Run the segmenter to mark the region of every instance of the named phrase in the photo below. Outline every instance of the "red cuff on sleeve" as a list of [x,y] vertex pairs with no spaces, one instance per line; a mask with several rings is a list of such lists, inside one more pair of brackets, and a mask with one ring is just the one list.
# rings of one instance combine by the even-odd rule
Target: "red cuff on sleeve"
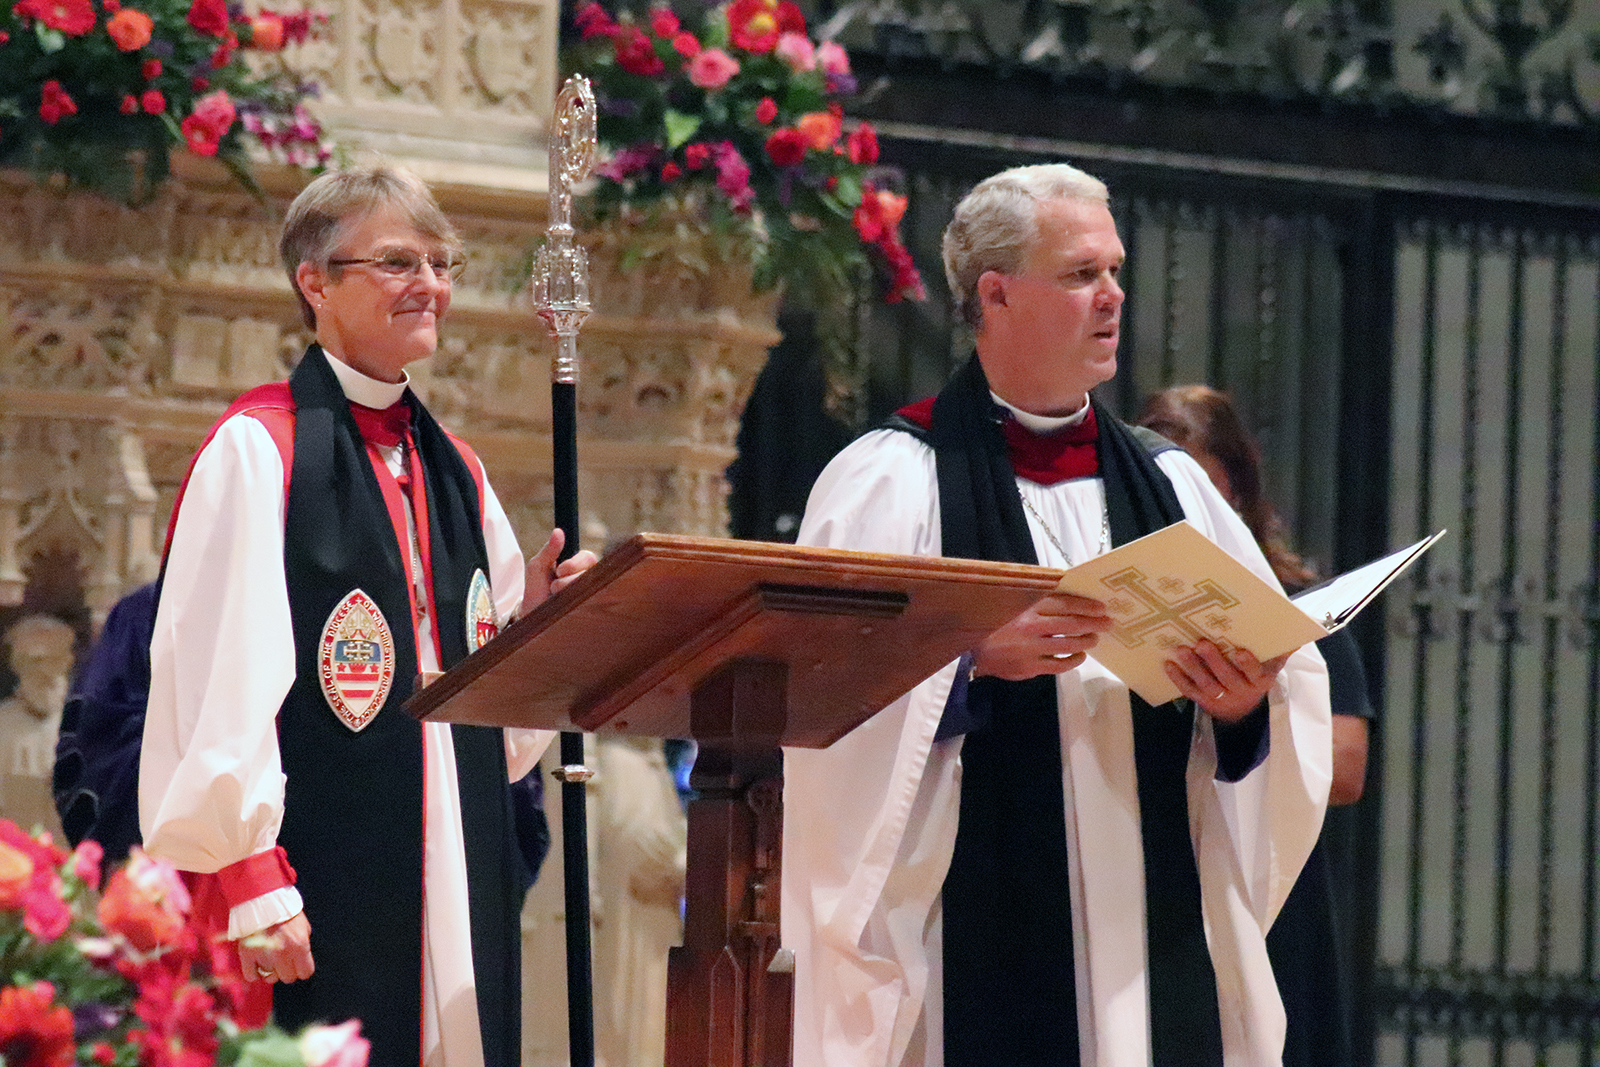
[[257,854],[223,868],[216,873],[223,894],[230,908],[278,889],[295,885],[296,875],[282,846],[276,846],[273,850]]

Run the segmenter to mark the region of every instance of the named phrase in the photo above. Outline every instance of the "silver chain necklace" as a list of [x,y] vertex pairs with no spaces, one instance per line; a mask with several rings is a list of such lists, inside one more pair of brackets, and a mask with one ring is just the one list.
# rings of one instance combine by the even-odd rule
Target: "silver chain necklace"
[[[1069,569],[1075,565],[1071,557],[1049,524],[1024,494],[1021,499],[1027,510],[1039,524],[1049,541],[1057,550]],[[1109,515],[1107,508],[1102,508],[1102,520],[1098,552],[1094,553],[1090,558],[1106,553],[1110,547]]]

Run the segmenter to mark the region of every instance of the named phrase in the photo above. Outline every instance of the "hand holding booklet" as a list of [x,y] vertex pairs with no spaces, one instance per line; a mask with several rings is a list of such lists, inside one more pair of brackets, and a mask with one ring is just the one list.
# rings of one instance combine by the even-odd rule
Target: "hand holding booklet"
[[1172,650],[1208,638],[1226,653],[1242,646],[1264,662],[1341,629],[1444,534],[1445,530],[1290,598],[1240,563],[1191,524],[1183,520],[1064,572],[1057,589],[1105,602],[1115,625],[1089,654],[1151,704],[1165,703],[1180,695],[1162,667]]

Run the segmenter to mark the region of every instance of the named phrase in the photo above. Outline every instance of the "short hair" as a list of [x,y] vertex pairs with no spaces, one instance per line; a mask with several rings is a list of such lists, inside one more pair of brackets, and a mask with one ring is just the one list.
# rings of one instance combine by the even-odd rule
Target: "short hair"
[[1038,233],[1037,212],[1038,204],[1057,199],[1080,200],[1103,204],[1110,202],[1108,189],[1101,180],[1065,162],[1014,167],[983,180],[958,203],[943,236],[942,251],[948,285],[959,316],[976,332],[982,329],[981,303],[976,292],[978,279],[987,271],[1016,273]]
[[442,245],[450,252],[460,252],[461,240],[424,182],[410,171],[384,163],[325,173],[308,184],[289,206],[279,241],[279,255],[297,297],[306,327],[316,330],[315,312],[300,290],[295,274],[303,262],[328,270],[336,281],[343,272],[327,264],[354,223],[386,207],[397,208],[421,235]]

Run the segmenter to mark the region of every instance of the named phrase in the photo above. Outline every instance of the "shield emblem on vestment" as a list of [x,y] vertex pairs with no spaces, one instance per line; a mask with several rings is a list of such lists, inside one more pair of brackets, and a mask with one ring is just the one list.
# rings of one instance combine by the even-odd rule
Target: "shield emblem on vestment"
[[318,660],[321,686],[330,708],[343,723],[355,733],[364,729],[382,708],[393,682],[395,653],[392,633],[382,613],[372,598],[359,589],[354,589],[330,613],[320,639]]
[[476,569],[470,584],[466,601],[466,641],[469,654],[484,646],[498,634],[499,627],[490,585],[481,569]]

